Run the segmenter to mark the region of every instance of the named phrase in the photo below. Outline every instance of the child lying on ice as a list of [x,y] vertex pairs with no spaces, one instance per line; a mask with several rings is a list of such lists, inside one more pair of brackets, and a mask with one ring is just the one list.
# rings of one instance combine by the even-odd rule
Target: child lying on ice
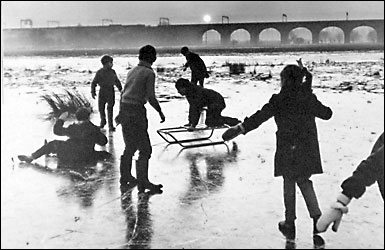
[[99,160],[103,160],[108,158],[112,155],[105,151],[95,151],[94,148],[95,144],[102,146],[107,145],[107,138],[100,130],[100,128],[93,124],[89,119],[91,111],[86,108],[79,108],[75,113],[78,123],[71,124],[67,127],[63,127],[64,123],[68,116],[68,111],[61,114],[54,126],[53,131],[55,135],[70,137],[67,141],[55,140],[49,142],[30,155],[19,155],[18,157],[20,161],[24,161],[29,163],[43,155],[52,153],[57,154],[59,161],[67,163],[86,163]]

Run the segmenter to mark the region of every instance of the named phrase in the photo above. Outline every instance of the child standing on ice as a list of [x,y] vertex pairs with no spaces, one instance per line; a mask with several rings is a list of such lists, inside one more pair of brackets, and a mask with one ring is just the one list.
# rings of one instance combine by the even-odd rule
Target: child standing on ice
[[[155,94],[155,74],[152,68],[152,64],[156,61],[157,57],[156,49],[150,45],[145,45],[139,49],[139,62],[137,66],[129,70],[124,88],[121,94],[120,107],[119,113],[115,120],[122,125],[122,131],[125,147],[120,164],[120,182],[122,191],[126,191],[137,185],[139,194],[144,194],[146,189],[153,193],[162,193],[163,184],[154,184],[150,182],[148,178],[149,168],[149,159],[151,158],[152,148],[148,131],[148,126],[147,111],[144,105],[148,102],[158,113],[161,119],[161,123],[165,121],[165,116],[163,113]],[[139,153],[136,162],[136,169],[137,179],[131,175],[133,155],[138,151]]]
[[93,99],[95,99],[96,93],[96,86],[98,85],[100,86],[98,102],[98,107],[100,114],[101,121],[100,124],[100,128],[103,128],[106,124],[105,106],[107,103],[107,107],[108,125],[110,131],[115,131],[115,127],[113,125],[113,109],[115,102],[115,93],[114,86],[116,86],[120,92],[122,90],[122,86],[120,81],[116,74],[115,70],[112,69],[113,65],[113,58],[108,55],[104,55],[101,60],[103,67],[97,71],[95,76],[91,84],[91,94]]
[[241,134],[245,134],[257,128],[263,123],[273,116],[277,125],[278,129],[276,133],[277,141],[277,147],[275,155],[275,162],[274,177],[283,176],[283,185],[285,212],[285,220],[278,223],[279,230],[285,235],[287,239],[294,240],[295,236],[296,202],[296,189],[295,185],[298,185],[304,197],[310,216],[313,220],[313,239],[315,242],[319,238],[316,224],[321,214],[316,195],[310,177],[314,174],[320,174],[323,172],[321,162],[317,131],[315,120],[316,117],[326,120],[330,119],[332,115],[332,110],[322,104],[312,92],[311,86],[312,82],[312,76],[303,66],[300,58],[298,62],[299,66],[295,65],[288,65],[280,72],[281,80],[281,91],[277,94],[273,94],[268,103],[250,117],[245,119],[244,122],[228,129],[221,137],[227,141],[232,139]]
[[198,82],[201,87],[204,87],[204,79],[209,77],[206,66],[204,62],[199,55],[190,51],[188,47],[182,47],[181,52],[181,54],[185,56],[187,61],[185,65],[183,67],[183,71],[184,71],[189,67],[191,70],[191,83],[196,86]]

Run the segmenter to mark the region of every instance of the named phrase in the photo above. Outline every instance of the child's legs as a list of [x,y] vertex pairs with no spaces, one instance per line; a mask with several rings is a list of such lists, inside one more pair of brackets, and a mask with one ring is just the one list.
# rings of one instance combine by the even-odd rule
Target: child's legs
[[223,109],[223,107],[219,105],[215,104],[213,104],[209,106],[206,114],[206,119],[205,124],[208,126],[218,126],[223,125],[223,123],[221,113]]
[[147,127],[148,127],[146,118],[137,118],[133,117],[132,120],[124,122],[122,125],[122,129],[125,145],[125,149],[123,155],[127,157],[132,157],[137,150],[139,150],[139,156],[138,160],[147,160],[151,158],[152,149],[149,136],[147,131]]
[[61,144],[66,143],[63,141],[58,140],[54,140],[44,145],[36,151],[33,154],[32,152],[32,156],[35,160],[43,155],[53,153],[57,153],[58,149],[59,148]]
[[285,217],[286,221],[290,221],[294,222],[296,218],[296,185],[295,187],[296,182],[295,179],[284,177],[283,179],[284,185],[283,189],[284,195],[285,215]]
[[322,215],[321,214],[321,210],[320,210],[316,195],[314,190],[312,181],[307,178],[302,178],[297,180],[297,185],[298,185],[305,200],[305,202],[311,218],[317,218]]
[[98,104],[99,113],[100,113],[101,122],[105,124],[106,122],[105,107],[107,100],[103,97],[105,96],[99,95]]
[[147,129],[148,129],[148,121],[146,117],[144,119],[140,119],[136,125],[137,142],[139,153],[138,160],[142,160],[147,161],[150,159],[152,152],[152,148],[149,136]]
[[113,95],[107,102],[107,111],[108,119],[108,123],[110,127],[113,127],[113,109],[115,102],[115,98]]
[[137,143],[135,130],[133,126],[135,125],[130,122],[126,122],[121,124],[122,128],[122,132],[125,145],[125,148],[123,153],[123,157],[124,157],[131,160],[129,160],[131,163],[132,159],[132,158],[138,148]]

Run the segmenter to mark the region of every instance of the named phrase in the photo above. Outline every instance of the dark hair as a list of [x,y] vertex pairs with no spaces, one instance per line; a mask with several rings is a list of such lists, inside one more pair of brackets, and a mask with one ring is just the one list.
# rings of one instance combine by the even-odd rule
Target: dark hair
[[156,54],[157,54],[156,50],[153,46],[149,45],[148,45],[141,47],[139,51],[139,59],[147,62],[152,63],[156,60]]
[[88,120],[90,116],[91,112],[88,108],[83,107],[79,107],[81,108],[78,108],[75,114],[77,120],[81,121]]
[[183,55],[187,52],[189,51],[188,47],[184,46],[186,47],[182,47],[181,50],[181,54],[183,54]]
[[182,78],[179,78],[176,82],[175,87],[177,88],[175,89],[185,88],[189,88],[191,85],[190,81],[186,79]]
[[104,65],[108,63],[109,62],[113,62],[113,58],[112,57],[108,55],[104,55],[101,59],[101,63]]
[[298,88],[301,86],[303,78],[303,73],[300,67],[296,65],[288,65],[284,67],[280,74],[281,79],[284,79],[285,81],[285,86],[281,86],[283,87],[292,88]]

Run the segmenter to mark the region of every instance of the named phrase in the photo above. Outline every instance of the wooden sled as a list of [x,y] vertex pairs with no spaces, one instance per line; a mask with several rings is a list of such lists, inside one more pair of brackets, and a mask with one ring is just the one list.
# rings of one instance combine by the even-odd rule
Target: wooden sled
[[[157,132],[167,143],[172,144],[179,144],[183,149],[190,148],[209,146],[222,144],[226,145],[225,141],[221,140],[216,141],[212,141],[211,138],[213,135],[215,130],[222,129],[226,129],[230,127],[225,125],[218,127],[198,127],[191,131],[186,127],[184,126],[165,128],[157,130]],[[191,133],[198,132],[202,132],[204,131],[209,131],[208,135],[203,135],[202,137],[194,138],[188,138],[182,139],[178,135]]]

